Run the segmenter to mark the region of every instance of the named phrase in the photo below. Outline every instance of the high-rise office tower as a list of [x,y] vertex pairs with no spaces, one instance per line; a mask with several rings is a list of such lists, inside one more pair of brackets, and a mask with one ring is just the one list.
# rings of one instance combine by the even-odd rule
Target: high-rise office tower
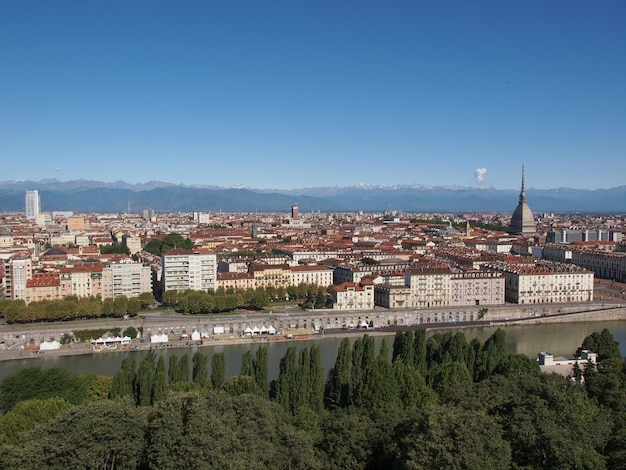
[[292,220],[298,220],[298,207],[297,203],[294,203],[291,210],[291,216]]
[[25,213],[28,220],[33,220],[40,214],[41,210],[40,202],[40,198],[37,190],[27,190],[25,194]]

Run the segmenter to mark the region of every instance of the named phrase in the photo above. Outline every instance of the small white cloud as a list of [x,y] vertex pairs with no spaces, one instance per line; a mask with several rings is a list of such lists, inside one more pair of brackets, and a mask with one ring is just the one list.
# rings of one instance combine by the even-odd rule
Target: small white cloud
[[475,170],[475,179],[478,184],[482,184],[484,182],[485,174],[487,173],[487,169],[485,168],[479,168]]
[[54,171],[58,172],[63,170],[62,169],[62,168],[58,166],[55,166],[54,169]]

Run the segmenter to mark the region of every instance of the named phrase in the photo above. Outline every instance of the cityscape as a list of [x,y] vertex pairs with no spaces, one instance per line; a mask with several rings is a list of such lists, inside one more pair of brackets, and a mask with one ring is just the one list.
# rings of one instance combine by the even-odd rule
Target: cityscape
[[[269,301],[290,299],[287,289],[302,285],[314,286],[324,298],[297,303],[302,307],[328,311],[407,310],[476,307],[465,319],[477,320],[479,310],[512,304],[522,306],[588,303],[594,302],[594,278],[624,283],[626,268],[626,229],[623,215],[533,214],[526,194],[523,168],[517,206],[508,214],[424,214],[389,211],[381,213],[302,213],[295,201],[288,213],[158,213],[147,207],[139,213],[104,213],[42,212],[38,190],[25,191],[23,213],[3,213],[0,252],[3,265],[0,298],[30,303],[59,301],[69,297],[79,299],[99,298],[103,300],[150,298],[158,305],[167,304],[172,295],[189,291],[220,292],[265,291],[264,305],[255,304],[254,309],[269,308]],[[317,329],[339,327],[357,323],[353,317],[346,323],[317,321]],[[216,306],[202,309],[182,308],[185,313],[214,313],[225,310]],[[185,241],[161,250],[158,246],[173,235]],[[418,322],[434,321],[436,316],[420,314]],[[249,324],[228,331],[240,334]],[[436,320],[443,320],[451,314],[439,314]]]
[[0,322],[0,468],[145,470],[212,469],[251,470],[616,470],[626,468],[626,205],[626,1],[541,1],[263,1],[34,1],[0,2]]

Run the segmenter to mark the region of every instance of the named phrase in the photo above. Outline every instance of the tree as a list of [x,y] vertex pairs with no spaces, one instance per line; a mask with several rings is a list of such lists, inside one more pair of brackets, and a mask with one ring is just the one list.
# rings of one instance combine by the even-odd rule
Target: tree
[[225,381],[225,372],[226,368],[225,363],[225,357],[223,351],[218,353],[214,353],[211,360],[211,382],[214,389],[218,389],[221,388]]
[[322,412],[324,404],[324,373],[321,358],[320,346],[316,344],[310,347],[310,369],[309,373],[310,397],[309,407],[316,412]]
[[344,338],[341,342],[338,351],[334,367],[329,372],[329,376],[326,388],[326,395],[331,402],[340,407],[345,408],[350,404],[351,398],[352,359],[350,342],[348,338]]
[[13,409],[4,415],[0,415],[0,444],[6,443],[12,445],[16,445],[20,443],[20,435],[26,431],[33,429],[37,425],[44,424],[57,416],[62,412],[72,406],[69,402],[59,397],[54,397],[45,399],[36,399],[28,400],[17,403]]
[[192,357],[192,382],[201,386],[205,388],[209,381],[208,372],[208,357],[204,354],[197,350]]
[[132,338],[130,339],[134,339],[137,337],[138,333],[137,329],[135,327],[131,326],[130,326],[124,330],[122,334],[125,336]]
[[100,245],[100,254],[121,254],[130,255],[130,251],[127,246],[116,241],[115,241],[108,245]]
[[141,309],[144,310],[150,307],[154,304],[155,298],[154,300],[154,295],[150,292],[143,292],[137,296],[137,300],[139,301],[141,305]]
[[[281,408],[265,399],[249,394],[230,396],[222,392],[209,391],[205,397],[195,393],[175,394],[154,408],[147,434],[147,468],[179,468],[182,462],[192,462],[203,468],[269,468],[298,469],[319,468],[311,440],[307,435],[293,426],[289,417]],[[255,386],[254,381],[249,377],[240,377],[251,384]]]
[[64,369],[56,367],[44,369],[39,366],[26,367],[11,375],[4,378],[0,384],[0,412],[5,413],[9,411],[20,402],[33,399],[43,399],[59,397],[72,404],[82,403],[87,398],[87,388],[85,382]]
[[393,468],[418,468],[475,469],[477,468],[504,469],[511,469],[511,450],[496,419],[483,412],[447,406],[432,406],[398,427],[396,441],[399,445],[393,456]]
[[279,369],[279,376],[276,383],[275,402],[283,407],[287,411],[293,414],[297,408],[295,407],[296,401],[297,378],[298,363],[294,346],[287,348],[285,355],[281,359]]
[[251,351],[247,350],[242,356],[242,361],[240,375],[243,376],[253,376],[254,374],[252,355]]
[[176,376],[174,382],[189,382],[190,366],[189,361],[189,357],[187,353],[183,354],[178,362],[177,367]]
[[169,307],[174,307],[178,304],[180,300],[181,294],[179,291],[173,290],[167,290],[162,294],[163,300],[163,304]]
[[424,378],[417,370],[413,364],[407,364],[402,361],[397,361],[393,364],[392,369],[397,388],[398,397],[405,409],[419,408],[429,403],[435,403],[437,400],[437,394],[429,387],[428,387]]
[[414,365],[416,369],[419,373],[423,375],[426,373],[427,367],[426,357],[427,351],[427,346],[426,329],[416,329],[413,344],[414,348],[413,357]]
[[237,396],[245,394],[250,394],[258,396],[262,396],[262,391],[258,387],[253,377],[246,375],[241,375],[239,376],[231,377],[223,384],[222,389],[232,396]]
[[395,336],[393,345],[392,358],[392,362],[395,363],[398,359],[407,364],[413,364],[414,360],[414,356],[413,333],[410,331],[398,331]]
[[257,385],[265,397],[268,397],[269,390],[268,375],[268,346],[262,346],[257,349],[253,363],[254,378]]
[[153,388],[152,393],[152,403],[154,403],[162,400],[165,398],[167,386],[167,377],[165,367],[165,362],[163,356],[159,356],[156,366]]
[[168,380],[170,385],[178,381],[178,377],[179,368],[178,364],[179,362],[179,358],[176,354],[172,354],[169,358],[168,365]]
[[144,437],[146,430],[146,415],[143,408],[138,408],[129,400],[91,402],[68,410],[43,425],[37,427],[30,433],[22,436],[20,445],[13,448],[0,458],[0,465],[4,468],[45,468],[52,469],[75,468],[140,468],[144,457]]
[[136,377],[136,362],[134,358],[130,357],[125,357],[123,361],[120,369],[113,377],[110,396],[111,398],[126,397],[134,397],[134,393]]
[[153,394],[155,357],[153,353],[150,353],[140,362],[138,371],[136,376],[135,391],[136,404],[140,406],[148,406],[152,404]]
[[581,346],[576,350],[576,355],[580,356],[582,350],[589,350],[598,354],[598,362],[611,357],[622,358],[619,347],[619,343],[615,341],[613,336],[608,329],[604,328],[601,333],[594,332],[586,337],[584,339]]

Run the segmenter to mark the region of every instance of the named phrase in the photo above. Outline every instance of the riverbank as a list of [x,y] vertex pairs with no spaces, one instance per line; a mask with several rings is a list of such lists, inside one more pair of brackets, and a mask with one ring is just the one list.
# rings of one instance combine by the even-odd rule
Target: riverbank
[[[495,327],[505,327],[511,325],[535,325],[557,323],[573,323],[626,320],[626,308],[616,304],[600,304],[586,310],[556,313],[538,316],[534,310],[530,316],[519,318],[510,318],[489,320],[465,322],[457,321],[404,324],[390,325],[367,330],[323,329],[313,330],[295,329],[282,335],[242,336],[233,334],[215,335],[200,341],[193,341],[186,339],[177,339],[163,343],[152,343],[135,338],[129,345],[118,346],[115,350],[94,351],[90,343],[75,343],[53,350],[28,349],[20,346],[9,349],[0,349],[0,362],[5,361],[80,355],[105,355],[133,351],[161,351],[169,349],[226,346],[242,344],[264,344],[294,342],[305,340],[317,340],[325,338],[341,338],[367,334],[375,336],[392,336],[399,330],[423,328],[429,330],[474,328],[478,326]],[[129,327],[132,322],[108,322],[113,327]],[[158,323],[159,330],[169,328]],[[175,319],[169,317],[171,324]],[[16,331],[17,335],[23,334]]]

